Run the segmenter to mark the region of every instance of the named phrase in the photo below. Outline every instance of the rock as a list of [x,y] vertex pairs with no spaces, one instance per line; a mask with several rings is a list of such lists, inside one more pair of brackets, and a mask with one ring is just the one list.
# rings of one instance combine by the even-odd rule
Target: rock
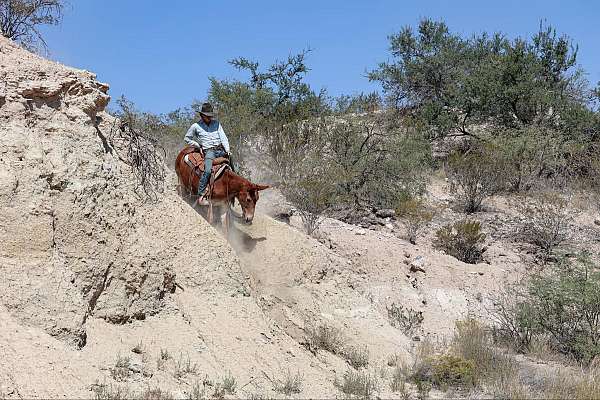
[[395,214],[395,210],[391,209],[382,209],[375,212],[376,216],[380,218],[390,218],[395,217],[396,213]]
[[144,370],[143,365],[140,361],[133,359],[129,362],[128,369],[134,373],[140,373]]
[[363,229],[357,229],[353,232],[357,235],[366,235],[366,231]]
[[413,272],[421,272],[425,273],[426,272],[424,268],[425,263],[425,259],[421,256],[417,256],[410,264],[410,271]]
[[594,220],[594,224],[600,226],[600,218],[597,218]]

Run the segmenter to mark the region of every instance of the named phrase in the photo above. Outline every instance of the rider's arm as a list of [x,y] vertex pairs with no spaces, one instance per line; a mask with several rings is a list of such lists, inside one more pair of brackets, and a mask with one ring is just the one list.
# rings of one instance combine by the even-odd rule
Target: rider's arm
[[195,124],[191,124],[193,125],[190,127],[185,135],[184,140],[187,144],[201,149],[201,145],[195,140],[195,135],[196,131]]
[[223,129],[221,124],[219,124],[218,132],[219,134],[220,139],[224,149],[227,153],[230,153],[230,148],[228,139]]

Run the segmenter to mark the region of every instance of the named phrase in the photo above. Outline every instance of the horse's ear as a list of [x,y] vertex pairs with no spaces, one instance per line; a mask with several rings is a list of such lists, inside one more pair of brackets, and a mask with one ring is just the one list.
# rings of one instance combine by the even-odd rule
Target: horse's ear
[[270,185],[260,185],[254,184],[252,188],[252,189],[260,191],[267,189],[271,187]]

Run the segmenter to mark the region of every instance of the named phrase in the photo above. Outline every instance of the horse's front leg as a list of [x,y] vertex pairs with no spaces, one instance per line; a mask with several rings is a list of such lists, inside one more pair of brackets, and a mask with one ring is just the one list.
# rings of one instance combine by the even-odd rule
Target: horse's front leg
[[226,206],[225,219],[224,232],[226,239],[229,239],[229,233],[230,215],[230,207],[228,206]]

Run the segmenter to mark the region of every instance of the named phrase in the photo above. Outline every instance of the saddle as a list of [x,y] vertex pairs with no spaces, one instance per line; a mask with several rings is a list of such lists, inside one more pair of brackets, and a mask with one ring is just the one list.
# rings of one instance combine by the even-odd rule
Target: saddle
[[[193,146],[186,146],[182,151],[184,154],[184,161],[191,169],[192,173],[200,177],[204,172],[204,155],[201,150]],[[221,177],[226,170],[231,168],[229,159],[225,157],[219,157],[214,159],[209,184],[209,193],[212,192],[212,187],[215,181]]]
[[[204,155],[201,150],[193,146],[186,146],[183,150],[183,159],[187,165],[189,165],[196,175],[201,176],[204,172]],[[211,180],[217,180],[226,170],[232,168],[229,164],[229,159],[226,157],[218,157],[213,160],[213,165],[211,173]]]

